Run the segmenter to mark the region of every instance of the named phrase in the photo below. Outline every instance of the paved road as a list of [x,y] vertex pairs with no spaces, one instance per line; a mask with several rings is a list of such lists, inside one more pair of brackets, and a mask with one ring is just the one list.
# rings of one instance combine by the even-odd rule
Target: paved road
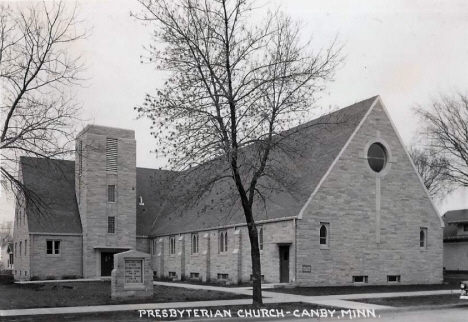
[[378,321],[379,322],[450,322],[464,322],[468,321],[468,303],[466,306],[454,308],[442,309],[435,310],[413,311],[402,312],[400,311],[390,311],[377,313],[377,317],[373,318],[372,316],[365,318],[356,318],[350,319],[345,313],[345,317],[335,318],[323,318],[319,319],[315,318],[305,319],[282,319],[281,322],[289,322],[318,321],[324,322],[327,321],[339,321],[368,322]]

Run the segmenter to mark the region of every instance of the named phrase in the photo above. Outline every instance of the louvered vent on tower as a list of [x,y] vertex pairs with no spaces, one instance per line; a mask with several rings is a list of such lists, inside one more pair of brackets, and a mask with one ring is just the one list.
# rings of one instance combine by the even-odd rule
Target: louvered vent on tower
[[117,153],[118,155],[117,146],[117,139],[111,138],[107,138],[106,141],[106,171],[111,171],[116,172],[117,170]]

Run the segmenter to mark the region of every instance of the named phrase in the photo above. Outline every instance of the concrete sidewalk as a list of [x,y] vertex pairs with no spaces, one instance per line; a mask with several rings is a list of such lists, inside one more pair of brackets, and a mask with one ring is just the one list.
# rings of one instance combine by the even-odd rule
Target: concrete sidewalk
[[[73,314],[86,313],[107,312],[164,309],[203,308],[221,306],[248,305],[252,303],[251,299],[241,299],[237,300],[209,301],[187,302],[157,303],[92,306],[72,307],[39,308],[14,310],[0,310],[0,316],[44,315],[45,314]],[[313,304],[321,306],[331,306],[346,309],[368,309],[383,310],[396,309],[389,306],[385,306],[366,303],[353,302],[349,300],[370,298],[393,297],[416,296],[448,294],[456,294],[460,292],[459,290],[441,290],[436,291],[401,292],[387,293],[346,294],[340,295],[314,296],[306,296],[264,291],[263,294],[265,304],[278,303],[289,303],[300,302]],[[227,287],[208,285],[197,285],[180,283],[154,282],[155,285],[193,289],[218,291],[244,295],[251,295],[251,289],[245,288]]]

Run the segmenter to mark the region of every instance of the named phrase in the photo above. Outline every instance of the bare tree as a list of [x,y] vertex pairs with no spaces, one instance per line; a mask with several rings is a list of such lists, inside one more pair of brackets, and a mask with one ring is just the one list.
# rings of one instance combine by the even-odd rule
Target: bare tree
[[10,220],[3,220],[2,224],[0,224],[0,235],[2,236],[2,240],[1,238],[0,242],[11,241],[13,236],[13,222]]
[[[254,218],[253,200],[263,196],[259,182],[273,167],[271,155],[281,148],[282,136],[285,130],[306,120],[314,103],[315,95],[324,88],[324,82],[330,80],[341,61],[340,52],[334,41],[328,48],[315,52],[310,49],[310,42],[302,42],[299,25],[277,10],[260,19],[251,2],[246,0],[216,0],[212,1],[190,0],[139,0],[144,7],[143,12],[138,18],[155,24],[154,43],[149,46],[149,59],[156,64],[157,68],[167,73],[167,82],[152,96],[148,94],[143,105],[137,108],[141,116],[146,116],[153,120],[153,133],[159,143],[158,152],[167,158],[173,169],[183,170],[187,173],[194,173],[193,169],[212,165],[197,174],[203,173],[203,193],[219,180],[228,180],[230,189],[236,194],[247,224],[251,248],[254,305],[262,305],[260,255],[257,229]],[[281,176],[277,171],[275,179]]]
[[433,198],[441,199],[453,190],[453,185],[449,179],[448,170],[448,161],[443,157],[439,156],[432,150],[425,148],[419,148],[414,146],[410,146],[409,153],[425,186]]
[[468,96],[460,94],[456,97],[452,97],[444,96],[437,100],[432,101],[429,108],[418,106],[415,111],[423,119],[423,131],[430,153],[433,157],[432,161],[428,164],[432,172],[442,171],[444,177],[456,186],[468,187]]
[[16,177],[17,164],[21,156],[34,156],[44,158],[62,157],[72,150],[70,144],[73,139],[73,129],[79,109],[70,90],[72,86],[82,83],[81,73],[84,67],[80,57],[71,55],[69,50],[72,43],[84,38],[86,33],[77,17],[77,8],[68,6],[63,2],[44,2],[42,3],[0,4],[0,75],[2,98],[0,109],[1,116],[0,129],[0,151],[2,161],[0,165],[2,184],[5,188],[10,188],[16,193],[21,193],[25,200],[35,199],[33,192],[28,190]]

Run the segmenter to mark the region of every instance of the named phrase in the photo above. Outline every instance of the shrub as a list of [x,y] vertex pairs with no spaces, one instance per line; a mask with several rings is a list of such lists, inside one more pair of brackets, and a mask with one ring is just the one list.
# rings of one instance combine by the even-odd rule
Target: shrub
[[31,276],[30,279],[30,281],[38,281],[42,279],[38,276]]
[[56,278],[56,277],[52,275],[48,275],[46,278],[46,280],[55,280]]

